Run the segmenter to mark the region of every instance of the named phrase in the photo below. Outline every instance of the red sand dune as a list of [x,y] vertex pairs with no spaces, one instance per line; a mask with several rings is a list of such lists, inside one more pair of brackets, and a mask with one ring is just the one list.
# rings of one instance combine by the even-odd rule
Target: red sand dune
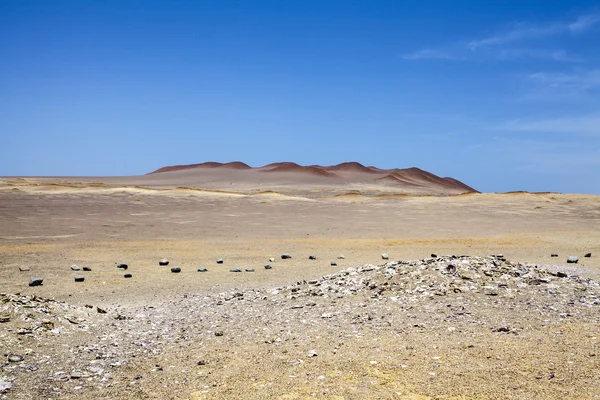
[[[469,186],[453,178],[443,178],[431,173],[415,167],[400,169],[382,169],[372,166],[367,167],[357,162],[345,162],[337,165],[327,166],[312,165],[308,166],[303,166],[293,162],[278,162],[269,164],[262,167],[254,168],[242,162],[237,161],[226,163],[212,162],[184,165],[169,166],[158,169],[147,175],[153,175],[168,172],[197,170],[198,174],[186,172],[186,179],[181,174],[165,176],[163,180],[180,179],[189,180],[191,175],[196,176],[199,182],[208,180],[212,182],[221,180],[251,182],[255,180],[262,182],[281,182],[289,184],[324,182],[331,178],[331,184],[374,184],[397,188],[403,188],[426,192],[449,193],[478,192]],[[203,169],[211,169],[212,173],[204,172],[199,172]]]

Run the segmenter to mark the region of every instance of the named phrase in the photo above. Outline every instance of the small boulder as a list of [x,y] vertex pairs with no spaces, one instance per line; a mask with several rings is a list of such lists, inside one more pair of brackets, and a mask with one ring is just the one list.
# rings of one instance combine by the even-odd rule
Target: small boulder
[[558,257],[558,254],[557,253],[553,253],[552,252],[551,257]]
[[19,271],[23,272],[30,271],[30,268],[27,266],[20,266],[19,269]]
[[91,267],[87,266],[84,266],[83,269],[83,271],[87,272],[91,272],[92,271]]
[[267,264],[263,266],[265,267],[263,268],[268,269],[272,269],[272,266],[269,264]]
[[281,255],[281,258],[284,259],[290,259],[292,258],[291,254],[285,253]]
[[181,272],[181,268],[179,267],[172,267],[171,270],[172,273],[179,273]]
[[29,283],[29,286],[39,286],[43,284],[43,278],[32,278]]
[[84,282],[85,278],[86,277],[78,275],[74,277],[74,281],[77,282]]
[[124,278],[132,278],[132,274],[128,273],[126,274],[124,274]]
[[169,260],[165,258],[164,258],[160,260],[159,261],[159,265],[162,266],[167,266],[169,264]]
[[385,253],[384,252],[381,256],[383,260],[387,260],[389,259],[389,255]]
[[21,355],[12,354],[8,356],[8,361],[13,363],[20,362],[24,360],[24,357]]
[[312,260],[316,260],[317,258],[317,256],[315,255],[309,255],[309,259]]
[[569,256],[567,259],[567,263],[578,263],[578,257],[574,256]]
[[274,262],[276,260],[274,259],[276,258],[273,257],[269,258],[270,263],[271,262]]
[[432,258],[437,258],[437,255],[434,253],[433,253],[429,256]]
[[250,267],[248,267],[244,269],[246,270],[244,271],[249,272],[255,272],[254,268]]
[[241,269],[237,268],[232,268],[228,271],[231,272],[235,272],[233,273],[240,272],[241,272]]
[[80,271],[80,267],[79,267],[76,265],[72,265],[71,268],[71,270],[76,271]]
[[207,268],[201,267],[197,269],[197,272],[207,272],[208,270]]
[[121,270],[126,270],[128,269],[128,265],[124,263],[119,263],[118,265],[117,263],[117,268]]
[[592,254],[593,253],[586,253],[584,256],[584,257],[589,258],[591,258]]
[[336,257],[339,259],[345,259],[345,256],[342,254],[341,254]]
[[337,266],[337,263],[334,261],[333,261],[329,263],[331,264],[329,265],[333,266]]
[[225,261],[221,258],[218,258],[216,261],[217,264],[223,264],[224,262]]

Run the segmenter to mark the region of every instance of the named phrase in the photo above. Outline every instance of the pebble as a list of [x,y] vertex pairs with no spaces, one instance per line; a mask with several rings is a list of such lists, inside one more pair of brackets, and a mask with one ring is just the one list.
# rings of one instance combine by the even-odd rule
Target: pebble
[[578,263],[578,257],[574,256],[569,256],[567,259],[567,263]]
[[337,266],[337,263],[334,261],[333,261],[329,263],[331,264],[329,265],[333,266]]
[[269,258],[270,263],[271,262],[274,262],[276,260],[274,259],[276,258],[273,257]]
[[162,266],[167,266],[169,264],[169,260],[165,258],[164,258],[160,260],[159,261],[159,265]]
[[43,278],[32,278],[29,283],[29,286],[39,286],[43,284]]
[[249,272],[255,272],[254,268],[250,267],[248,267],[244,269],[246,270],[244,271]]
[[197,365],[202,366],[206,365],[206,361],[204,360],[199,360],[197,363]]
[[117,268],[122,270],[126,270],[128,269],[128,265],[123,263],[119,263],[118,265],[117,263]]
[[97,308],[97,312],[101,314],[103,314],[107,313],[107,311],[99,307],[95,307]]
[[7,313],[2,313],[4,314],[0,314],[0,323],[5,323],[10,321],[10,315]]
[[181,268],[179,267],[172,267],[171,270],[172,273],[179,273],[181,272]]
[[228,271],[231,272],[241,272],[241,269],[237,268],[232,268]]
[[222,337],[224,334],[224,332],[222,331],[216,331],[214,335],[218,337]]
[[12,388],[12,382],[0,381],[0,393],[5,393],[8,391]]
[[433,253],[429,256],[432,258],[437,258],[437,255],[434,253]]
[[91,272],[92,270],[92,268],[88,266],[84,266],[83,269],[83,271],[87,272]]
[[24,272],[26,271],[30,271],[30,268],[27,266],[20,266],[19,269],[19,271]]
[[74,277],[74,281],[77,282],[84,282],[85,278],[86,277],[78,275]]
[[384,253],[381,255],[382,259],[387,260],[389,259],[389,255],[385,253]]
[[216,261],[217,264],[223,264],[224,262],[225,261],[221,258],[218,258]]
[[592,254],[593,253],[586,253],[584,256],[584,257],[589,258],[591,258]]
[[318,354],[317,354],[316,350],[313,349],[311,350],[307,353],[308,357],[317,357]]
[[71,268],[71,270],[75,271],[79,271],[80,269],[81,268],[76,265],[72,265]]
[[267,264],[263,266],[265,267],[263,268],[268,269],[272,269],[272,266],[269,264]]
[[8,361],[13,363],[20,362],[24,360],[24,357],[20,355],[12,354],[8,356]]
[[197,272],[207,272],[208,270],[207,268],[201,267],[197,269]]
[[126,274],[124,274],[124,278],[132,278],[132,274],[128,273]]
[[551,257],[558,257],[558,254],[554,253],[553,254],[552,252]]
[[281,258],[284,259],[290,259],[292,258],[291,254],[285,253],[281,255]]
[[345,259],[345,256],[342,254],[341,254],[336,257],[339,259]]

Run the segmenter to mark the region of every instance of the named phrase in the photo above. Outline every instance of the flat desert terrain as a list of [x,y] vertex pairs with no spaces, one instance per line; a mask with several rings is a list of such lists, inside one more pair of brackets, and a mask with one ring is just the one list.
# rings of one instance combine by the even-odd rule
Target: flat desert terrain
[[[462,186],[427,186],[401,174],[379,173],[372,179],[360,178],[369,172],[332,172],[336,178],[310,169],[310,180],[294,167],[291,171],[275,171],[266,178],[249,179],[243,170],[218,168],[199,177],[196,169],[170,170],[140,177],[102,178],[0,178],[0,387],[0,398],[147,399],[365,399],[600,399],[600,219],[600,196],[547,193],[480,194]],[[44,280],[41,286],[27,285],[36,276]],[[580,262],[567,264],[567,256],[577,256]],[[163,257],[169,260],[169,266],[158,266]]]

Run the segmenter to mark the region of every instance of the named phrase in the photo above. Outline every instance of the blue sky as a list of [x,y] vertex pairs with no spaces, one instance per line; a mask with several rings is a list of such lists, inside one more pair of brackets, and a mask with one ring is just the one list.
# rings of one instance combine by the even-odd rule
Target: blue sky
[[484,192],[519,190],[600,193],[600,3],[588,1],[305,1],[149,1],[50,1],[0,0],[0,175],[139,175],[165,165],[239,160],[258,166],[277,161],[293,161],[303,164],[333,164],[348,160],[386,168],[416,166],[442,176],[452,176]]

